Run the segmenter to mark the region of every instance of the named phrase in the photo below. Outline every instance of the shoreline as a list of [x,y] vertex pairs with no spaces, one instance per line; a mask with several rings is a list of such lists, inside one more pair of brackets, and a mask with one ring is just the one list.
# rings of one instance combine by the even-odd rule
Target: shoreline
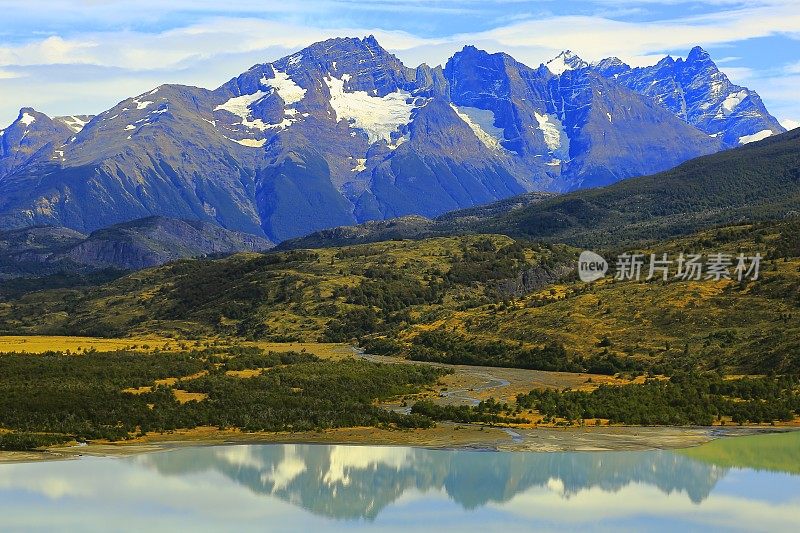
[[430,430],[389,430],[377,428],[341,428],[319,432],[244,433],[239,431],[202,428],[165,434],[155,434],[121,442],[96,442],[85,445],[57,446],[35,451],[0,451],[0,467],[5,464],[31,463],[80,459],[84,457],[103,457],[118,458],[179,448],[236,445],[311,444],[360,446],[388,446],[468,450],[539,453],[673,450],[691,448],[719,439],[750,435],[791,432],[798,429],[755,426],[724,428],[717,427],[615,426],[572,428],[515,428],[447,423],[442,423]]

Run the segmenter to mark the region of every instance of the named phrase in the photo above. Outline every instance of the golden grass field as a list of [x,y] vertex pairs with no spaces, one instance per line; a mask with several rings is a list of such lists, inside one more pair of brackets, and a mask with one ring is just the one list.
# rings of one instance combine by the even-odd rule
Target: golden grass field
[[[77,353],[93,349],[98,351],[133,350],[148,352],[158,350],[177,351],[189,348],[201,348],[208,345],[223,346],[228,345],[231,341],[223,339],[209,339],[201,341],[178,340],[170,338],[154,336],[123,338],[76,337],[70,336],[30,336],[0,336],[0,353],[21,352],[36,354],[53,351]],[[316,343],[292,342],[286,343],[241,341],[236,345],[255,346],[267,351],[305,351],[322,358],[335,360],[350,357],[352,352],[348,345],[335,343]]]
[[175,340],[161,337],[121,338],[114,339],[107,338],[57,336],[0,336],[0,353],[16,352],[43,353],[48,351],[77,352],[93,349],[100,351],[109,351],[134,348],[138,350],[149,351],[160,349],[179,349]]

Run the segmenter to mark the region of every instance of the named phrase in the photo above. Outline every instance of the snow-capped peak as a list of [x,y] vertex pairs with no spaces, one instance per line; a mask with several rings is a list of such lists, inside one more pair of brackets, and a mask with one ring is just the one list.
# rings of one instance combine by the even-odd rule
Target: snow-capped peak
[[26,126],[30,126],[36,119],[34,115],[26,111],[22,111],[18,121]]
[[586,62],[570,50],[565,50],[545,64],[552,74],[558,75],[568,70],[573,70],[588,67],[588,63]]

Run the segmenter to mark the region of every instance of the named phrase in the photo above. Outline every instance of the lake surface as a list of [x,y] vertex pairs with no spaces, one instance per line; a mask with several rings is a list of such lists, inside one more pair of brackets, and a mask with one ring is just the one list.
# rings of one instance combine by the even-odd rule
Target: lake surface
[[181,530],[250,531],[463,531],[596,530],[695,530],[800,531],[800,432],[724,439],[685,451],[531,453],[324,445],[246,445],[182,448],[121,458],[86,457],[81,460],[0,465],[0,530],[141,531]]

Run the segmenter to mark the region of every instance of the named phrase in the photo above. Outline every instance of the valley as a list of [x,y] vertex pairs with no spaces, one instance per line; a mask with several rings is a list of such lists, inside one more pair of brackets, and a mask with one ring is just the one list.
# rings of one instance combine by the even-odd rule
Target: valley
[[[577,248],[515,240],[503,235],[472,235],[374,243],[344,247],[234,255],[228,258],[186,260],[142,270],[101,285],[33,292],[0,305],[0,329],[3,354],[5,400],[2,447],[21,450],[67,442],[122,443],[239,440],[349,442],[383,442],[518,449],[557,449],[684,446],[721,435],[795,427],[800,421],[800,389],[794,377],[799,367],[795,313],[800,302],[800,252],[797,248],[795,220],[715,228],[653,245],[642,252],[757,250],[764,258],[758,280],[621,281],[610,278],[587,285],[574,277]],[[68,330],[84,337],[62,336]]]
[[489,1],[314,0],[302,2],[5,0],[0,21],[0,531],[302,532],[800,531],[800,68],[800,18],[793,0],[677,2],[673,0]]
[[[334,362],[320,365],[326,379],[341,380],[351,370],[371,373],[385,366],[408,366],[409,360],[384,360],[376,356],[363,356],[343,345],[305,345],[302,352],[272,353],[265,359],[254,357],[257,352],[220,346],[217,353],[232,353],[221,368],[198,371],[191,364],[195,356],[177,349],[165,359],[162,352],[136,353],[121,351],[60,356],[44,355],[54,363],[62,357],[74,361],[57,368],[59,385],[52,381],[42,361],[37,361],[36,385],[25,380],[30,371],[21,371],[35,355],[3,356],[4,377],[20,382],[33,397],[23,400],[5,380],[3,387],[10,401],[16,405],[18,425],[30,412],[25,432],[0,431],[0,462],[69,459],[87,455],[123,456],[193,445],[218,445],[228,443],[279,443],[283,442],[412,445],[429,447],[551,451],[576,450],[634,450],[691,446],[726,435],[744,435],[777,429],[773,427],[691,428],[605,426],[601,428],[582,424],[567,428],[543,422],[522,424],[443,422],[414,427],[413,418],[398,425],[399,418],[410,412],[390,397],[378,404],[386,412],[406,413],[389,417],[390,424],[379,423],[374,427],[348,423],[343,427],[328,427],[328,421],[316,429],[267,430],[208,425],[206,421],[194,427],[183,427],[201,405],[223,401],[212,389],[185,401],[179,393],[200,388],[190,384],[217,372],[229,385],[220,390],[241,409],[249,409],[229,386],[243,385],[243,392],[255,391],[248,382],[262,379],[273,354],[308,363],[315,357],[300,355],[314,351],[323,355],[321,360]],[[511,369],[483,368],[436,364],[438,383],[431,381],[418,392],[407,390],[403,402],[430,399],[442,405],[473,405],[487,397],[508,398],[517,391],[534,387],[592,389],[599,383],[625,383],[608,377]],[[163,425],[160,429],[139,427],[125,438],[117,429],[83,424],[101,423],[106,411],[147,424]],[[72,412],[84,404],[94,410],[79,426],[69,426],[69,417],[57,423],[62,408]],[[145,383],[149,378],[171,374],[175,377],[156,379],[156,387],[118,388],[118,399],[107,396],[115,387]],[[361,385],[350,386],[347,403],[351,417]],[[233,411],[221,404],[219,414],[231,423]],[[59,397],[78,386],[82,399]],[[281,395],[281,411],[290,412],[292,401]],[[327,394],[318,374],[312,379],[323,395]],[[103,407],[94,404],[96,394],[106,394]],[[313,420],[316,415],[306,407],[302,419]],[[306,395],[293,383],[289,394]],[[361,369],[357,359],[376,360]],[[36,398],[42,393],[51,398],[43,405]],[[290,379],[292,362],[281,380]],[[135,411],[142,402],[147,402],[145,411]],[[101,339],[81,339],[85,345]],[[178,427],[169,429],[177,415]],[[39,418],[45,412],[36,413],[46,407],[47,418]],[[99,365],[105,370],[92,377]],[[248,399],[256,405],[264,399]],[[383,379],[373,373],[368,379]],[[18,360],[10,367],[9,358]],[[71,433],[52,433],[54,429]],[[113,344],[124,340],[107,340]],[[246,366],[259,366],[251,371]]]
[[[45,156],[68,126],[30,109],[5,134],[0,194],[0,297],[0,365],[4,407],[0,408],[0,448],[13,455],[79,444],[82,451],[177,441],[217,443],[231,441],[379,443],[526,450],[622,449],[688,446],[722,435],[792,428],[800,424],[800,249],[798,245],[798,131],[784,132],[753,92],[731,83],[701,48],[682,61],[663,60],[655,70],[632,68],[613,57],[592,65],[566,52],[538,69],[467,46],[442,68],[409,70],[371,38],[328,40],[271,64],[259,64],[214,91],[164,85],[85,121],[55,163]],[[757,275],[624,280],[613,258],[625,253],[648,257],[759,256]],[[577,256],[587,248],[608,259],[606,276],[587,284],[576,275]],[[114,201],[60,205],[76,185],[84,198],[111,191]],[[130,120],[125,141],[115,138],[116,119]],[[710,78],[717,88],[712,95],[695,91]],[[184,141],[208,147],[201,154],[186,150]],[[696,107],[675,106],[691,93]],[[697,109],[721,109],[713,121]],[[87,181],[84,172],[98,166],[97,177]],[[342,141],[320,146],[318,136]],[[38,155],[20,163],[30,148]]]

